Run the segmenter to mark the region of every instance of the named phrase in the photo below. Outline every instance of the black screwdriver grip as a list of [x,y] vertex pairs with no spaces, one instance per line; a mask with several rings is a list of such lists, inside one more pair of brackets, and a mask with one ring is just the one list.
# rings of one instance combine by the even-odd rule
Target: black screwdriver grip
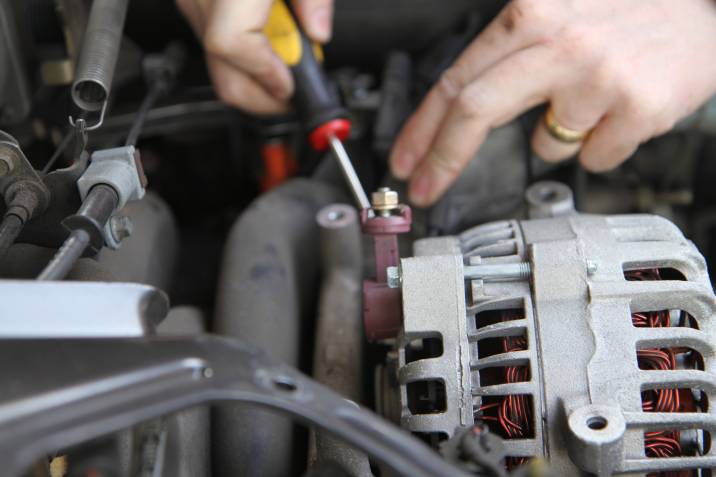
[[312,44],[301,31],[301,54],[300,61],[290,68],[295,82],[295,90],[293,100],[293,104],[306,128],[311,131],[332,120],[347,117],[347,112],[342,106],[337,92],[330,84],[321,65],[314,55]]

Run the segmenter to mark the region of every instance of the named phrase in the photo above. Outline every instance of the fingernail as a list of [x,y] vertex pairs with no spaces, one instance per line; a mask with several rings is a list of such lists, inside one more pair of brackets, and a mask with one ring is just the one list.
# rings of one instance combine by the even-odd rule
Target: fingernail
[[314,31],[314,35],[320,40],[324,42],[329,40],[331,35],[331,13],[329,7],[321,6],[323,7],[318,7],[311,12],[311,22]]
[[412,179],[409,190],[409,196],[410,202],[417,206],[423,206],[427,205],[429,195],[431,186],[431,177],[425,172],[421,172],[413,179]]

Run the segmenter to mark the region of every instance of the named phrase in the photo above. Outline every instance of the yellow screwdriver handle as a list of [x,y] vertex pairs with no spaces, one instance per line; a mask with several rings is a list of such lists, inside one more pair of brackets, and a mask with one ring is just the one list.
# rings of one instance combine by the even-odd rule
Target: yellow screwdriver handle
[[[264,28],[264,33],[267,37],[275,53],[290,67],[298,65],[301,59],[303,53],[302,49],[301,32],[292,13],[283,0],[276,0],[272,4],[267,23]],[[321,47],[316,43],[312,43],[313,54],[320,63],[323,58],[323,53]]]

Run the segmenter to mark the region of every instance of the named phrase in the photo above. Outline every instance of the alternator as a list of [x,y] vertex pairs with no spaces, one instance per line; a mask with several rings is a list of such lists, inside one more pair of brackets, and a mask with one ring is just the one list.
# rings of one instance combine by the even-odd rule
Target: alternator
[[716,301],[702,256],[671,221],[652,215],[583,216],[563,210],[558,217],[490,223],[468,230],[460,236],[424,239],[414,244],[415,257],[402,259],[399,271],[404,317],[403,328],[392,355],[400,422],[405,428],[437,442],[453,435],[457,428],[485,425],[505,439],[507,468],[516,468],[535,456],[546,458],[556,475],[611,474],[693,475],[666,471],[716,468],[716,449],[711,449],[709,432],[716,427],[716,412],[708,407],[716,392]]

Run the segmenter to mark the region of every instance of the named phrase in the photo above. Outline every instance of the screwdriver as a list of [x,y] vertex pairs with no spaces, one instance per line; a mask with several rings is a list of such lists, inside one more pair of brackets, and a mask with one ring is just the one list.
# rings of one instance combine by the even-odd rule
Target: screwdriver
[[264,32],[268,38],[273,49],[289,67],[294,80],[295,88],[293,104],[305,128],[309,131],[308,138],[311,147],[320,152],[331,149],[349,186],[355,200],[361,209],[370,209],[371,205],[345,149],[343,143],[350,133],[351,125],[347,112],[341,103],[336,92],[329,84],[319,59],[323,59],[320,46],[311,42],[300,28],[290,8],[281,0],[273,3]]

